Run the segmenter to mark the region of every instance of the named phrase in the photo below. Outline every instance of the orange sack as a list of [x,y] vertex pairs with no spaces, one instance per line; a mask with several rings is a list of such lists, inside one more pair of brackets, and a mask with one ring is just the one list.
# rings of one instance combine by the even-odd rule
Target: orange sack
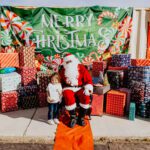
[[[60,123],[57,128],[56,135],[55,139],[54,150],[94,150],[93,142],[93,138],[89,121],[87,119],[86,122],[87,123],[85,127],[82,127],[77,125],[73,128],[69,128],[65,123],[61,122]],[[66,122],[70,118],[65,118]]]

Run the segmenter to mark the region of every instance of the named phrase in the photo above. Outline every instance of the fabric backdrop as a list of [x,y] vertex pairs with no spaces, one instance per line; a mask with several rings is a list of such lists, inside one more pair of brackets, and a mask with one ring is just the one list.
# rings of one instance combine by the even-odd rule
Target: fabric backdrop
[[52,61],[58,66],[61,62],[60,58],[65,52],[70,52],[74,54],[79,58],[81,62],[86,63],[90,63],[94,60],[105,59],[109,58],[111,54],[122,53],[128,53],[130,38],[131,31],[132,27],[132,18],[133,8],[102,7],[98,6],[91,7],[69,8],[50,8],[46,7],[30,8],[20,8],[15,7],[1,6],[0,9],[0,29],[1,43],[0,41],[2,47],[10,46],[15,47],[21,45],[27,45],[25,46],[35,45],[37,57],[44,65],[49,66]]

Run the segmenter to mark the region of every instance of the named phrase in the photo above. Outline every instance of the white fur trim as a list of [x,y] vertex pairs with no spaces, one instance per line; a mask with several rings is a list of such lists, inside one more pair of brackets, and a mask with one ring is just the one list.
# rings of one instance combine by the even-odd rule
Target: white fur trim
[[82,108],[86,109],[90,108],[90,104],[85,104],[79,103],[79,104]]
[[69,55],[69,56],[64,57],[64,59],[63,59],[65,62],[69,60],[71,60],[77,58],[73,55]]
[[72,110],[76,108],[76,103],[73,104],[68,106],[65,106],[65,107],[68,111]]
[[86,89],[87,89],[93,93],[93,86],[91,84],[87,84],[83,87]]
[[64,90],[62,91],[68,90],[72,90],[70,91],[76,92],[80,90],[82,88],[80,87],[67,87],[62,89]]
[[88,89],[86,89],[82,92],[87,96],[90,96],[90,93]]

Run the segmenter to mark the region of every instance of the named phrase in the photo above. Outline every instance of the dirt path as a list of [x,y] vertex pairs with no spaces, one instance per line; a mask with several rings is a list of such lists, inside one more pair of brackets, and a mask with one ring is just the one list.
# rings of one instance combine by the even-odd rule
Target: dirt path
[[[0,150],[53,150],[53,146],[54,142],[48,138],[39,138],[35,137],[29,138],[23,137],[25,138],[9,137],[0,137]],[[101,138],[94,141],[94,150],[150,150],[150,138],[142,138],[136,139],[132,138],[124,139]]]
[[[94,145],[94,150],[150,150],[150,143],[109,143],[105,144],[98,144]],[[30,143],[31,144],[24,143],[26,144],[17,143],[19,144],[15,143],[9,143],[5,144],[0,144],[0,150],[53,150],[53,145],[49,144],[32,144]]]

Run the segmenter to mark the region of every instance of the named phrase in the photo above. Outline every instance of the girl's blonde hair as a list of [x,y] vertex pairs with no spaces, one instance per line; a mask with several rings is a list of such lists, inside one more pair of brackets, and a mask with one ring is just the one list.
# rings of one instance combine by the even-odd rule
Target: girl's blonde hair
[[58,73],[55,73],[51,75],[50,80],[53,78],[58,80],[60,83],[60,77]]

